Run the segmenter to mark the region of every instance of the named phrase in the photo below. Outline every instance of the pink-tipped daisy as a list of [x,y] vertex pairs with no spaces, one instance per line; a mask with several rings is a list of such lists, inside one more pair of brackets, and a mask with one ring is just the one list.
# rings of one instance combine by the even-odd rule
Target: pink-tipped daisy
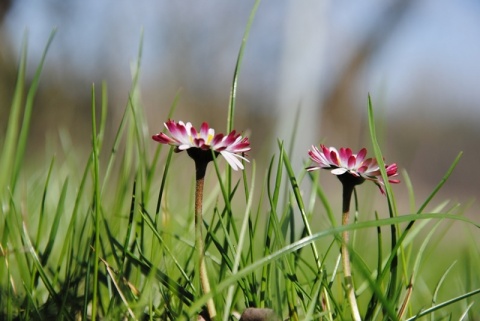
[[[364,180],[369,180],[375,183],[383,194],[385,193],[383,188],[384,184],[378,164],[376,159],[372,158],[366,158],[367,151],[364,147],[355,155],[350,148],[341,148],[337,151],[333,146],[328,148],[321,144],[319,148],[314,145],[308,153],[310,158],[317,164],[307,168],[307,172],[318,169],[328,169],[341,180],[345,179],[349,179],[351,183],[355,185],[363,183]],[[399,183],[399,180],[390,178],[397,176],[397,165],[394,163],[389,165],[385,165],[385,169],[390,183]]]
[[227,135],[221,134],[215,134],[215,130],[209,127],[205,121],[201,126],[200,131],[197,131],[190,122],[185,123],[180,120],[177,124],[174,120],[169,120],[164,124],[171,136],[161,133],[151,136],[154,140],[160,143],[176,146],[175,152],[180,152],[186,150],[191,157],[197,161],[200,156],[208,161],[210,161],[212,149],[216,155],[221,154],[234,170],[245,169],[241,160],[249,161],[242,154],[251,149],[248,138],[242,136],[234,131]]

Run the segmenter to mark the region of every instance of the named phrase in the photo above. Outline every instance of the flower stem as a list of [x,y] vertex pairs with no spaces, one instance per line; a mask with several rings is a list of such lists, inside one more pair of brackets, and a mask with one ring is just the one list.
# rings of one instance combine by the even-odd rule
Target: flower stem
[[[204,295],[210,293],[210,286],[205,261],[205,248],[202,229],[203,222],[202,215],[203,191],[206,168],[208,163],[201,160],[195,161],[196,171],[196,178],[195,201],[195,245],[198,254],[199,270],[199,275],[201,287]],[[211,297],[207,302],[207,308],[210,319],[213,319],[216,315],[216,311],[213,299]]]
[[[348,249],[349,235],[349,231],[342,231],[342,237],[341,252],[344,275],[345,285],[347,294],[347,298],[349,302],[353,319],[353,320],[357,321],[361,321],[361,319],[356,299],[353,281],[351,271],[350,258]],[[343,192],[342,225],[347,225],[349,220],[349,214],[350,202],[354,187],[354,185],[347,182],[342,182],[343,188]]]

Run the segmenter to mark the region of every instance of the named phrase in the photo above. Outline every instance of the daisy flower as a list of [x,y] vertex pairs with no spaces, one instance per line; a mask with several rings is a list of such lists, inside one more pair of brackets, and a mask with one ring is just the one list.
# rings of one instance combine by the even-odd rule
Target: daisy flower
[[[314,145],[308,153],[310,157],[316,164],[307,168],[307,172],[319,169],[328,169],[341,180],[347,179],[355,185],[361,184],[364,180],[369,180],[375,183],[383,194],[385,193],[383,188],[384,182],[376,159],[372,158],[366,158],[367,151],[364,147],[355,155],[350,148],[341,148],[338,150],[333,147],[327,147],[321,144],[319,148]],[[389,165],[385,165],[385,169],[390,183],[399,183],[400,181],[392,178],[398,175],[397,170],[397,165],[394,163]]]
[[175,146],[175,152],[180,152],[186,150],[189,155],[196,161],[200,158],[207,161],[214,160],[211,156],[211,149],[216,155],[221,154],[234,170],[245,169],[241,160],[249,161],[242,154],[251,149],[248,138],[242,136],[234,131],[227,135],[221,134],[215,134],[215,130],[209,127],[206,121],[202,124],[199,131],[194,128],[190,122],[185,123],[181,121],[177,122],[169,120],[164,124],[171,136],[161,133],[151,136],[154,140],[160,143]]

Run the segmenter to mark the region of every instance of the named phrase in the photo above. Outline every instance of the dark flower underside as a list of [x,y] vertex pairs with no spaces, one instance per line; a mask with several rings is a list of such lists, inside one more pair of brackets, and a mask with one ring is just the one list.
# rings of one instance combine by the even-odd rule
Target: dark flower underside
[[[211,150],[210,149],[204,150],[200,148],[191,148],[187,149],[187,154],[195,161],[196,169],[196,180],[201,179],[205,177],[205,174],[208,163],[213,160],[213,155]],[[219,152],[214,152],[215,156],[218,156]]]

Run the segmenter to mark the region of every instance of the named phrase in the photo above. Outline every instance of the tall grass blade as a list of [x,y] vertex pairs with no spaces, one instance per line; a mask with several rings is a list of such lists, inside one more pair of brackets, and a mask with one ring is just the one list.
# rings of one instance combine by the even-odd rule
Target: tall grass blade
[[[251,186],[249,190],[250,194],[245,211],[240,232],[233,265],[232,274],[234,274],[238,271],[245,241],[250,214],[253,199],[255,184],[255,161],[252,164],[252,181]],[[234,292],[235,288],[232,284],[228,290],[225,304],[223,320],[228,321],[230,313],[230,310],[233,304]]]
[[[296,200],[298,208],[300,211],[303,222],[308,236],[312,236],[312,231],[306,213],[305,208],[298,183],[290,163],[288,157],[283,150],[284,156],[283,154],[283,159],[286,171]],[[317,248],[314,242],[312,242],[311,246],[315,261],[317,265],[318,271],[320,274],[321,270],[321,264]]]
[[52,223],[52,225],[48,239],[47,244],[44,251],[41,255],[41,261],[42,265],[45,265],[52,251],[54,245],[56,241],[58,242],[57,236],[60,223],[62,216],[65,212],[65,200],[67,195],[68,183],[68,177],[64,183],[59,200],[56,213]]
[[54,163],[55,158],[53,156],[52,158],[47,175],[46,180],[43,191],[41,204],[40,209],[38,226],[37,231],[37,235],[35,243],[35,245],[36,249],[39,245],[41,236],[43,235],[42,231],[43,227],[43,221],[46,214],[45,213],[45,209],[47,193],[50,181]]
[[231,89],[230,96],[228,112],[227,121],[227,133],[229,133],[233,130],[234,122],[234,117],[236,101],[237,96],[238,80],[243,59],[246,45],[250,32],[251,27],[253,23],[257,10],[261,1],[260,0],[256,0],[250,14],[244,34],[242,40],[235,67]]
[[15,159],[14,167],[11,184],[12,186],[12,190],[14,190],[16,185],[17,180],[23,160],[25,152],[28,136],[34,100],[36,95],[37,91],[39,85],[40,77],[44,64],[48,50],[52,42],[56,32],[54,28],[49,37],[33,79],[30,87],[27,94],[26,99],[23,117],[23,120],[19,134]]
[[93,185],[94,191],[93,200],[94,222],[94,245],[93,252],[94,250],[93,260],[94,258],[93,267],[93,282],[92,305],[92,321],[96,321],[97,316],[99,286],[99,260],[101,248],[100,245],[100,232],[101,212],[100,205],[101,207],[100,190],[99,155],[97,131],[95,99],[95,86],[92,84],[92,147],[93,169]]
[[15,152],[18,142],[17,138],[18,136],[20,115],[22,111],[22,101],[24,93],[26,67],[27,51],[27,35],[25,34],[23,40],[20,61],[17,76],[17,80],[10,111],[7,129],[3,141],[3,149],[0,156],[0,167],[2,170],[2,175],[0,175],[0,191],[2,198],[8,183],[11,182],[15,157]]

